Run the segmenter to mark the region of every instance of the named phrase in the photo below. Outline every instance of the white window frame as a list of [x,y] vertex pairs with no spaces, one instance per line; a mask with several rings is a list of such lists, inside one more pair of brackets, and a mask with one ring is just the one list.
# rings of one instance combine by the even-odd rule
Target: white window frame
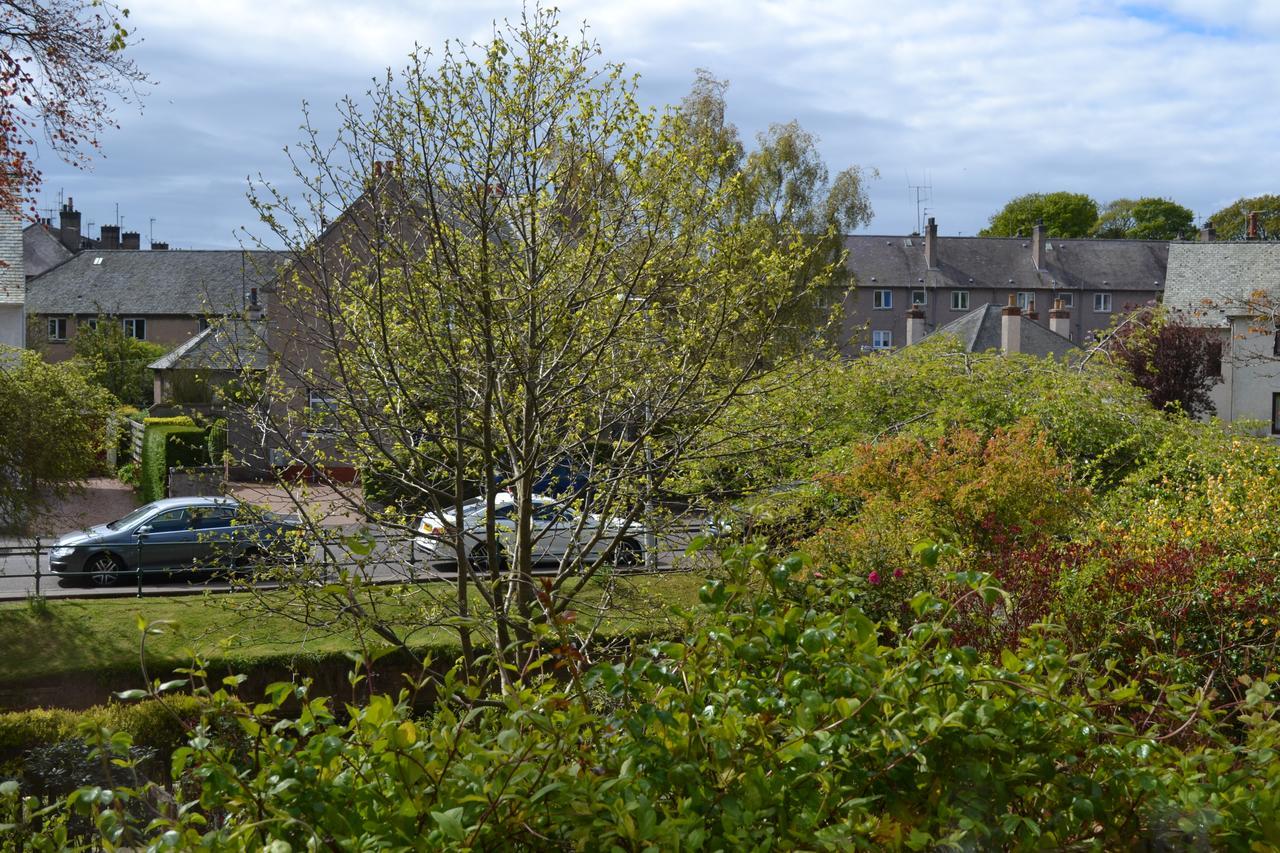
[[47,340],[55,342],[65,342],[67,339],[67,333],[68,317],[47,317]]
[[892,290],[886,289],[877,289],[873,291],[873,310],[891,310],[893,306],[893,295]]
[[328,388],[307,388],[307,432],[312,435],[329,434],[337,431],[332,421],[336,420],[338,401]]
[[1112,313],[1112,294],[1108,292],[1093,293],[1093,311],[1096,313]]
[[[927,306],[928,302],[927,290],[916,289],[910,292],[910,303],[912,307],[923,307]],[[917,295],[919,296],[919,300],[916,299]]]
[[1063,291],[1065,292],[1056,292],[1054,296],[1056,300],[1061,300],[1064,308],[1071,309],[1074,307],[1074,293]]
[[969,310],[969,290],[953,290],[951,293],[951,310],[956,311],[965,311]]
[[1034,292],[1026,291],[1018,291],[1016,294],[1016,303],[1018,308],[1024,311],[1030,310],[1035,305]]
[[892,334],[892,330],[872,330],[872,343],[871,345],[873,350],[882,350],[893,348]]
[[98,318],[96,317],[88,317],[78,321],[78,326],[83,325],[87,331],[96,331],[98,323]]
[[121,320],[123,332],[126,337],[131,337],[140,340],[146,340],[146,318],[140,317],[126,317]]

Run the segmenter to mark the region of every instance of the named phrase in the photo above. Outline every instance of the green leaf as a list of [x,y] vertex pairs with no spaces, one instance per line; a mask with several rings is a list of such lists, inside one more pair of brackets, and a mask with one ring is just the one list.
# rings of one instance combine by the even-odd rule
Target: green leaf
[[432,812],[431,814],[445,836],[452,840],[459,842],[465,841],[465,832],[461,820],[464,811],[464,807],[456,807],[443,812]]

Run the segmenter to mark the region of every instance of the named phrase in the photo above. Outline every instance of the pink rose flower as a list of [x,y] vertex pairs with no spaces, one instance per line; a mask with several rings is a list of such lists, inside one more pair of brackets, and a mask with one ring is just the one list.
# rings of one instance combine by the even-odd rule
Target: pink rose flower
[[874,585],[879,584],[881,578],[877,571],[872,570],[867,577],[867,579],[870,583]]

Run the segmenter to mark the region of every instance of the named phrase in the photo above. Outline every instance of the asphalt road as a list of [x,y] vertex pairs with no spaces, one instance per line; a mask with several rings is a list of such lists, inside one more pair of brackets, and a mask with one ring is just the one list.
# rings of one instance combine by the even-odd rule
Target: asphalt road
[[[334,574],[342,570],[359,572],[372,583],[416,582],[453,579],[457,574],[445,563],[433,568],[424,564],[419,556],[411,563],[409,541],[399,538],[377,537],[369,555],[357,557],[336,548],[336,560],[316,559],[311,565],[310,578],[320,577],[315,567],[323,567]],[[244,584],[244,580],[233,581],[216,573],[189,571],[162,577],[145,574],[141,588],[143,596],[200,594],[206,591],[229,591]],[[48,574],[46,553],[40,561],[39,595],[50,598],[128,597],[139,594],[135,575],[124,576],[118,584],[108,587],[95,587],[76,579],[59,578]],[[29,547],[30,543],[8,540],[0,543],[0,601],[23,600],[37,594],[37,582],[33,575],[36,561],[29,555],[4,554],[1,550],[17,547]],[[684,570],[692,565],[684,552],[689,540],[689,534],[678,532],[659,540],[655,569],[659,571]],[[279,585],[278,579],[263,579],[255,585],[266,588]]]

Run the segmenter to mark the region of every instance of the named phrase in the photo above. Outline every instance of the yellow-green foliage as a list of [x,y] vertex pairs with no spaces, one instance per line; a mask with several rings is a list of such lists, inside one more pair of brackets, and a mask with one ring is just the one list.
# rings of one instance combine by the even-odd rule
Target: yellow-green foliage
[[153,425],[162,426],[195,426],[194,420],[190,416],[184,415],[161,417],[147,417],[143,419],[143,424],[149,426]]
[[190,724],[199,718],[203,703],[195,697],[175,695],[162,702],[148,701],[134,704],[112,703],[79,711],[60,709],[39,709],[0,713],[0,760],[13,760],[32,747],[50,745],[80,736],[87,728],[129,732],[135,744],[167,751],[177,747],[184,740],[183,723]]

